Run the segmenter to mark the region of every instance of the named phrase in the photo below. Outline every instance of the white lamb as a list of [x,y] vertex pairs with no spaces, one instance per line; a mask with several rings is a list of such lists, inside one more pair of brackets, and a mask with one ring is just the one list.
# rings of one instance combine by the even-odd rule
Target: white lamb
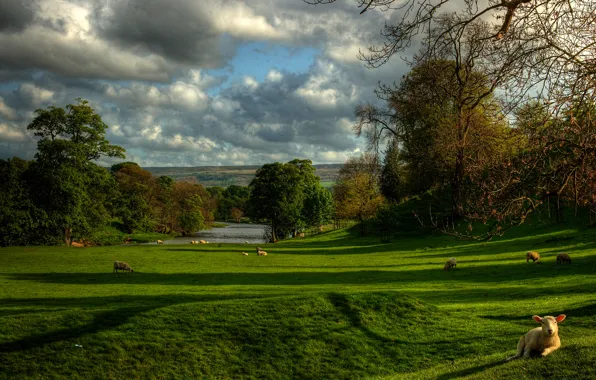
[[558,335],[558,323],[563,321],[566,317],[564,314],[562,314],[556,317],[548,316],[542,317],[535,315],[532,318],[543,326],[532,329],[525,335],[520,338],[517,348],[517,354],[506,359],[507,361],[523,357],[528,358],[535,355],[543,357],[551,353],[560,347],[560,339]]

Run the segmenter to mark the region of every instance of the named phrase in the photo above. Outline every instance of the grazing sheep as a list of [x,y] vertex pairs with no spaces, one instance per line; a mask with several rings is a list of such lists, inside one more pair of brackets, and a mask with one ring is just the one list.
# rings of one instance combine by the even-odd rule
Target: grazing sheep
[[542,317],[535,315],[532,318],[537,322],[542,324],[542,326],[532,329],[525,335],[520,338],[517,348],[517,354],[506,359],[507,361],[523,357],[527,358],[536,355],[543,357],[558,349],[560,346],[560,339],[558,335],[558,322],[561,322],[567,317],[563,314],[556,317],[548,316]]
[[202,244],[206,244],[208,243],[204,240],[199,240],[199,243]]
[[74,241],[72,241],[71,244],[72,247],[85,247],[85,244]]
[[566,253],[558,253],[556,257],[556,262],[557,264],[562,263],[567,263],[571,264],[571,260],[570,256]]
[[249,254],[246,252],[242,252],[243,257],[244,256],[248,256]]
[[526,262],[528,263],[530,259],[532,259],[534,263],[535,262],[540,260],[540,256],[538,252],[532,251],[528,251],[526,254]]
[[157,240],[156,243],[159,244],[163,244],[163,241],[161,240]]
[[117,273],[119,269],[120,270],[127,271],[132,274],[134,272],[133,270],[128,263],[120,261],[114,261],[114,268],[113,273]]
[[457,264],[456,259],[457,258],[451,257],[446,262],[444,266],[444,270],[449,270],[456,267]]
[[245,244],[249,244],[249,242],[247,241],[245,241]]
[[261,256],[267,256],[267,252],[265,251],[258,251],[258,255]]

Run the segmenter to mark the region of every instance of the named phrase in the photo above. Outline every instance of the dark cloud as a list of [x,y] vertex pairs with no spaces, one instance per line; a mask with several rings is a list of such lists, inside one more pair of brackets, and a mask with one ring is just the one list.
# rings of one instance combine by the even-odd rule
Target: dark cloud
[[35,15],[34,9],[35,3],[31,0],[0,0],[0,32],[20,32],[33,22]]
[[193,0],[176,1],[175,4],[168,4],[160,0],[125,0],[123,1],[113,1],[95,8],[92,17],[92,22],[100,36],[124,48],[131,48],[149,51],[182,63],[192,63],[197,64],[204,68],[209,68],[221,66],[233,55],[233,41],[228,41],[228,48],[213,24],[211,17],[199,1]]

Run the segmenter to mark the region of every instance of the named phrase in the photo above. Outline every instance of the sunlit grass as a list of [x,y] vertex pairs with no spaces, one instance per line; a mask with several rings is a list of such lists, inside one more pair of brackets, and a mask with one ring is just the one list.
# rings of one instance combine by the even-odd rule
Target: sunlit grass
[[[381,244],[377,237],[358,238],[345,229],[262,247],[270,253],[267,257],[257,257],[253,245],[244,244],[114,246],[79,249],[62,247],[14,247],[0,249],[0,378],[45,377],[92,378],[381,378],[508,378],[596,378],[591,368],[596,362],[594,325],[596,321],[596,247],[592,230],[524,229],[489,243],[460,242],[443,236],[395,239],[389,244]],[[560,329],[563,347],[545,359],[503,363],[502,359],[514,354],[518,337],[537,325],[531,319],[532,314],[553,315],[568,314]],[[112,260],[127,260],[135,270],[134,275],[112,274]],[[525,251],[536,250],[542,254],[542,264],[525,264]],[[566,250],[574,260],[571,265],[555,265],[555,254]],[[449,273],[441,270],[445,260],[453,255],[458,259],[458,267]]]

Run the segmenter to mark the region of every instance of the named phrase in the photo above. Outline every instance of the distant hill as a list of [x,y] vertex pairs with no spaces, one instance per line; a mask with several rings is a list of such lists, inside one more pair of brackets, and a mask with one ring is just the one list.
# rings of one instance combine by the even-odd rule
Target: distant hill
[[[156,176],[167,175],[177,180],[191,180],[193,179],[207,187],[219,186],[224,187],[235,185],[247,186],[254,177],[256,170],[260,168],[260,164],[253,166],[212,166],[190,167],[143,167]],[[316,175],[320,177],[322,185],[328,187],[332,186],[342,164],[322,164],[320,165],[313,165],[316,169]]]

